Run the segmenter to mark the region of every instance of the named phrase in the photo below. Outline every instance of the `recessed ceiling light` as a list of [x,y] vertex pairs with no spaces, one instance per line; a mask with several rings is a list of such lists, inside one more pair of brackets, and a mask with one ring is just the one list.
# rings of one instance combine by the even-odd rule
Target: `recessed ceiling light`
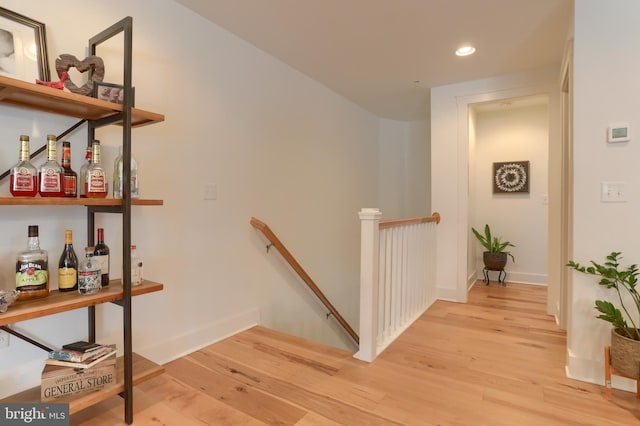
[[472,46],[468,45],[466,46],[460,47],[460,48],[455,51],[457,52],[455,52],[457,56],[467,56],[472,54],[477,50]]

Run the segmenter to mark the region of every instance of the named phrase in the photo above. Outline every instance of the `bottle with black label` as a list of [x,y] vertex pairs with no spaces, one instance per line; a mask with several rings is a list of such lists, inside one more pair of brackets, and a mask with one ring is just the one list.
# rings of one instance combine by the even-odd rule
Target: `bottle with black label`
[[65,244],[58,266],[58,290],[61,292],[73,291],[77,290],[78,284],[78,259],[72,244],[72,230],[65,230]]
[[28,242],[27,249],[17,254],[16,265],[16,288],[20,293],[17,300],[24,300],[49,296],[48,252],[39,247],[39,229],[37,225],[30,225],[28,228]]
[[109,247],[105,244],[104,239],[104,228],[97,228],[97,244],[95,244],[94,255],[95,262],[99,264],[101,271],[101,283],[102,287],[108,286],[110,278],[109,273],[110,268]]

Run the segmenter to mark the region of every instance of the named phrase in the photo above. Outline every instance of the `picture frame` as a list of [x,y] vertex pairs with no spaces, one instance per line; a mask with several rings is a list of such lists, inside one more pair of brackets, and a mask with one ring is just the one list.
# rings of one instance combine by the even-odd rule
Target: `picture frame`
[[[117,84],[102,82],[94,82],[93,87],[93,96],[94,98],[114,103],[121,105],[124,103],[124,86]],[[132,88],[132,107],[135,103],[135,88]]]
[[511,161],[509,162],[494,162],[492,178],[493,184],[493,194],[508,194],[529,193],[530,181],[530,166],[529,161]]
[[0,75],[34,83],[38,80],[50,81],[50,74],[47,50],[45,24],[0,6]]

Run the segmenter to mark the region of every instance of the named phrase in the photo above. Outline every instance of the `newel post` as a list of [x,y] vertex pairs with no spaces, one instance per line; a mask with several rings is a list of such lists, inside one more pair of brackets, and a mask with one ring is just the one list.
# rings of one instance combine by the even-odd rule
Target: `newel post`
[[369,362],[373,361],[377,354],[378,314],[378,287],[379,265],[379,224],[381,216],[380,210],[376,208],[363,208],[359,213],[361,224],[361,256],[360,279],[360,345],[359,352],[354,355],[358,359]]

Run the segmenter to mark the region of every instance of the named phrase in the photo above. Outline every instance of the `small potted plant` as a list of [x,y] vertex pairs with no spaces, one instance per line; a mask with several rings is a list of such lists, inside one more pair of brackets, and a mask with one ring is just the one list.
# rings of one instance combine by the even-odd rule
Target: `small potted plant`
[[472,231],[485,250],[483,254],[483,259],[485,267],[489,270],[499,271],[503,270],[507,262],[507,255],[515,262],[514,256],[510,252],[506,251],[506,247],[516,247],[508,241],[502,241],[500,237],[492,236],[490,228],[488,224],[486,224],[484,230],[484,235],[472,227]]
[[637,289],[639,269],[635,263],[624,268],[620,268],[621,252],[613,252],[606,257],[606,261],[602,265],[590,260],[591,266],[583,266],[573,261],[568,262],[567,266],[579,272],[599,277],[598,285],[615,291],[615,298],[619,303],[620,310],[611,301],[601,300],[595,300],[595,309],[601,314],[596,317],[612,324],[610,353],[611,357],[611,365],[620,372],[632,378],[640,378],[640,333],[635,319],[640,313],[640,295]]

